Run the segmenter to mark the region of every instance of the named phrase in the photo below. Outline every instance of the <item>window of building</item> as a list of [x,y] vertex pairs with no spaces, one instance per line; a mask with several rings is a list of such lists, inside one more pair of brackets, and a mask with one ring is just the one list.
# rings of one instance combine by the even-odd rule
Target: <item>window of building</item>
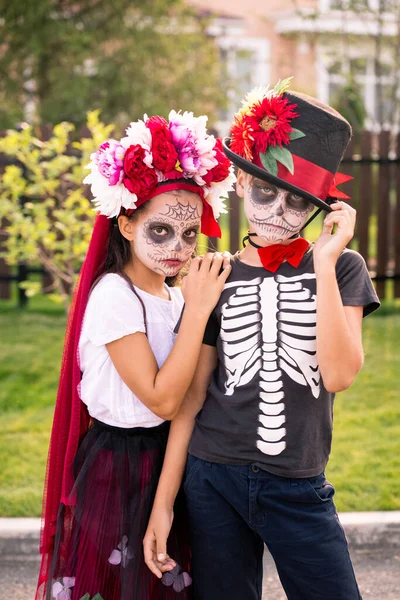
[[320,0],[322,8],[326,10],[336,10],[343,11],[351,10],[355,12],[362,10],[368,10],[384,12],[391,12],[397,8],[398,8],[398,0]]
[[231,82],[231,88],[228,95],[228,106],[220,111],[218,127],[220,135],[227,134],[233,115],[240,105],[241,100],[252,88],[261,83],[268,83],[270,79],[269,74],[269,42],[261,38],[249,38],[227,35],[215,37],[220,50],[221,68],[226,74]]
[[368,116],[366,126],[370,127],[377,124],[385,125],[390,123],[394,105],[393,92],[393,68],[389,62],[383,61],[377,66],[373,58],[357,57],[338,59],[333,56],[329,59],[325,58],[322,76],[322,87],[320,88],[322,99],[329,103],[336,103],[339,94],[343,92],[343,88],[350,77],[356,82]]

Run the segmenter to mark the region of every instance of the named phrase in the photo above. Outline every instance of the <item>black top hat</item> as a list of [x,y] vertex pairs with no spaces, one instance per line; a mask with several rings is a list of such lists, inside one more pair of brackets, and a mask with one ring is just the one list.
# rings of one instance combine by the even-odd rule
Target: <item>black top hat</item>
[[351,137],[351,126],[336,110],[307,95],[295,92],[275,93],[281,88],[287,89],[289,79],[276,86],[272,92],[266,88],[258,88],[249,94],[242,109],[237,113],[231,131],[231,138],[225,138],[223,142],[224,151],[231,161],[242,170],[256,177],[304,197],[320,208],[330,211],[327,198],[349,198],[341,192],[335,186],[352,178],[336,173]]

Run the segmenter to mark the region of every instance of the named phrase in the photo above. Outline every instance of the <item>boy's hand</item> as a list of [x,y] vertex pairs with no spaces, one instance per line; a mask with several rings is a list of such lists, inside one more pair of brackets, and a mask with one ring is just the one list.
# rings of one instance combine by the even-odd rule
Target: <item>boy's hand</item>
[[[322,231],[315,244],[313,253],[314,257],[314,266],[316,271],[331,266],[335,266],[340,254],[354,235],[356,216],[356,210],[344,202],[336,202],[331,205],[332,211],[325,217]],[[333,234],[332,230],[336,224],[336,228]]]
[[145,563],[153,574],[160,578],[164,572],[172,570],[176,565],[175,561],[170,558],[166,551],[167,541],[174,517],[173,512],[166,509],[161,509],[154,506],[143,542],[143,546]]

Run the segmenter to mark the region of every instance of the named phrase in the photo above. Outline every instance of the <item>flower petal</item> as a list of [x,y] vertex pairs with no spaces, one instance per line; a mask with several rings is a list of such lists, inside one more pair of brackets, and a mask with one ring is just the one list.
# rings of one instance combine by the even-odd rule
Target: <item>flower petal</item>
[[184,590],[185,586],[184,577],[183,579],[183,574],[180,574],[175,580],[173,584],[173,589],[178,593]]
[[173,585],[174,582],[176,578],[176,575],[172,574],[172,572],[165,572],[164,574],[163,572],[162,578],[161,580],[164,585],[169,586]]
[[57,596],[63,589],[63,585],[59,582],[55,582],[52,587],[52,593],[54,598],[57,598]]
[[192,579],[190,575],[186,572],[183,572],[183,577],[185,585],[185,587],[189,587],[192,583]]
[[66,588],[72,588],[75,584],[75,577],[64,577],[63,580],[63,587]]
[[113,565],[117,565],[121,563],[121,559],[122,555],[120,551],[118,550],[113,550],[108,560],[109,563]]

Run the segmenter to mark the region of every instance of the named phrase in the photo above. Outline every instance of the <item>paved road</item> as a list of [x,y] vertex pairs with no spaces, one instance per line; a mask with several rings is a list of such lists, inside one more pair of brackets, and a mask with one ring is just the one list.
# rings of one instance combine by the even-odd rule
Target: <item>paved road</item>
[[[38,562],[36,551],[38,541],[37,534],[18,539],[10,538],[0,540],[0,600],[33,600],[38,569]],[[351,552],[356,573],[364,600],[400,600],[400,547],[379,547],[364,549],[356,547]],[[272,560],[266,552],[265,561],[264,589],[263,600],[287,600],[279,581]]]
[[[378,549],[372,550],[357,550],[351,551],[353,563],[363,600],[400,600],[400,550],[395,551]],[[272,559],[266,554],[265,559],[264,571],[263,600],[288,600],[281,587]]]

